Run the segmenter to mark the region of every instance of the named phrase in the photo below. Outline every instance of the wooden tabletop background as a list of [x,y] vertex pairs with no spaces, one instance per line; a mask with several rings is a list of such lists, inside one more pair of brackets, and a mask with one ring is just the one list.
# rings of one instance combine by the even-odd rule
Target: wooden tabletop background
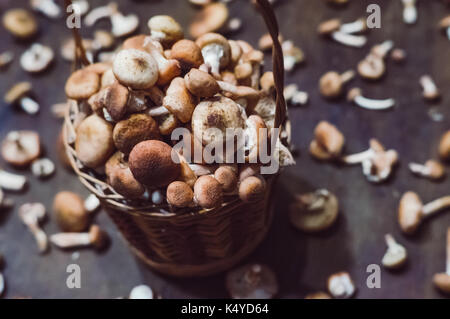
[[[297,165],[285,170],[276,191],[275,219],[267,238],[245,262],[266,263],[276,271],[280,284],[279,298],[302,298],[309,292],[325,289],[327,277],[334,272],[345,270],[351,274],[358,289],[357,298],[437,298],[442,297],[434,288],[431,281],[433,274],[445,270],[445,235],[450,223],[449,211],[426,222],[413,238],[402,236],[396,221],[396,211],[401,194],[408,190],[415,190],[425,202],[449,193],[449,179],[436,183],[415,177],[407,170],[407,163],[413,161],[422,162],[436,157],[439,138],[450,126],[449,92],[450,80],[449,56],[450,42],[437,28],[438,21],[450,12],[440,1],[419,1],[419,17],[416,25],[403,24],[401,2],[384,0],[359,1],[353,0],[344,8],[333,8],[318,0],[279,0],[276,11],[282,33],[305,51],[307,63],[286,76],[287,84],[296,83],[311,95],[309,105],[302,107],[290,107],[289,113],[293,124],[293,142],[298,150]],[[56,174],[49,180],[39,181],[26,171],[18,171],[29,176],[29,188],[22,194],[6,194],[16,201],[16,207],[0,216],[0,250],[6,258],[6,266],[3,271],[7,281],[6,297],[25,296],[36,298],[113,298],[127,295],[133,286],[144,283],[149,285],[165,298],[227,298],[223,274],[203,279],[173,279],[153,273],[134,257],[105,213],[99,213],[96,220],[110,235],[113,243],[108,250],[99,254],[87,249],[78,251],[80,257],[52,248],[48,255],[38,255],[34,240],[18,217],[17,210],[21,203],[38,201],[46,205],[51,216],[51,206],[54,194],[62,190],[71,190],[87,196],[87,192],[74,175],[68,172],[58,163]],[[0,26],[0,51],[13,50],[16,56],[14,62],[0,73],[0,95],[16,82],[26,80],[33,82],[35,95],[42,108],[38,116],[32,117],[0,102],[0,138],[4,138],[9,130],[32,129],[40,133],[48,157],[57,162],[55,140],[62,122],[51,115],[50,106],[54,103],[64,101],[64,83],[70,72],[70,65],[60,58],[59,49],[62,40],[70,36],[63,19],[51,20],[37,14],[41,30],[35,41],[51,46],[57,53],[56,60],[48,71],[38,75],[27,75],[19,66],[19,55],[32,43],[16,41]],[[342,99],[334,102],[326,101],[318,95],[317,83],[321,75],[330,70],[345,71],[353,68],[367,53],[371,46],[388,39],[394,40],[396,47],[405,49],[408,55],[405,63],[400,65],[387,60],[387,73],[381,81],[371,83],[357,78],[350,85],[361,87],[366,96],[377,98],[396,98],[395,109],[381,112],[363,110]],[[327,120],[339,127],[346,137],[346,152],[353,153],[366,149],[370,138],[377,137],[386,147],[398,150],[401,162],[390,181],[376,186],[367,182],[359,167],[343,167],[315,162],[306,151],[316,125],[321,120]],[[340,218],[331,231],[315,236],[302,234],[289,224],[287,210],[293,194],[311,191],[318,188],[326,188],[335,193],[340,201]],[[352,49],[317,36],[316,27],[322,20],[338,17],[347,22],[366,15],[366,6],[376,2],[381,7],[382,27],[368,33],[368,44],[362,49]],[[146,25],[148,18],[157,14],[170,14],[186,28],[197,11],[187,0],[120,1],[119,6],[124,13],[137,13],[141,20],[140,31],[148,32]],[[366,285],[368,264],[380,264],[385,249],[384,236],[391,232],[409,251],[409,264],[400,272],[381,271],[381,289],[369,289]],[[244,39],[255,45],[265,29],[261,19],[246,0],[235,0],[230,4],[231,16],[243,19],[243,29],[232,37]],[[432,104],[423,101],[418,78],[424,74],[431,74],[444,94],[440,102]],[[82,274],[82,289],[66,288],[66,266],[72,263],[80,264]],[[0,0],[0,13],[12,7],[27,7],[28,0]],[[58,232],[57,227],[51,217],[43,227],[48,234]],[[430,112],[442,114],[444,118],[441,122],[432,121]],[[96,24],[96,29],[110,29],[109,21]],[[82,28],[83,36],[91,36],[94,29]],[[91,8],[107,1],[91,1]],[[1,167],[16,171],[1,161]]]

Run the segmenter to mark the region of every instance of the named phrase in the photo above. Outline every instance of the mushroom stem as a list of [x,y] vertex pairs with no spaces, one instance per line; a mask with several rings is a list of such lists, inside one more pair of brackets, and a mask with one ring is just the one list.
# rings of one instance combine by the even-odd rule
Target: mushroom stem
[[394,248],[398,245],[396,241],[392,235],[390,234],[386,234],[385,237],[385,241],[389,249],[396,249]]
[[394,46],[394,42],[390,40],[387,40],[382,43],[374,46],[371,50],[371,53],[381,58],[384,58],[387,54],[393,47]]
[[363,108],[371,110],[382,110],[390,108],[394,106],[395,104],[395,100],[391,98],[382,100],[373,99],[369,99],[363,96],[361,90],[358,88],[354,88],[348,92],[348,99]]
[[403,21],[407,24],[414,24],[417,20],[417,15],[416,0],[402,0],[403,6],[404,6],[403,13]]
[[15,191],[19,191],[23,189],[27,181],[26,177],[24,176],[11,173],[5,171],[0,169],[0,188],[7,190]]
[[219,45],[213,44],[211,44],[206,46],[202,49],[202,53],[204,60],[205,64],[208,64],[211,68],[211,73],[214,74],[220,74],[220,58],[223,54],[223,48]]
[[26,96],[21,98],[19,103],[20,103],[21,108],[27,113],[31,115],[33,115],[37,113],[39,111],[40,107],[38,103],[32,99]]
[[448,228],[447,233],[446,253],[446,272],[450,277],[450,228]]
[[149,115],[153,117],[156,117],[165,115],[170,114],[169,110],[166,107],[162,106],[156,106],[158,107],[153,107],[148,110],[147,113]]
[[60,16],[61,12],[61,10],[59,6],[52,0],[31,0],[31,5],[35,10],[39,11],[45,15],[50,18],[56,18]]
[[331,34],[332,39],[342,44],[353,47],[362,47],[366,44],[367,40],[368,39],[364,36],[353,35],[351,34],[345,33],[341,31],[336,31]]
[[422,211],[423,216],[428,216],[445,208],[450,207],[450,195],[435,200],[423,206]]
[[425,75],[420,78],[420,83],[423,89],[423,94],[424,98],[429,99],[435,99],[440,96],[439,90],[436,85],[432,78],[428,75]]
[[363,18],[361,18],[353,22],[342,24],[339,30],[339,31],[347,34],[351,34],[360,32],[365,30],[366,28],[366,23]]
[[60,248],[65,248],[78,247],[89,246],[91,243],[91,238],[89,234],[90,233],[57,233],[59,234],[54,234],[50,236],[50,241],[55,245]]
[[27,224],[28,227],[35,239],[38,247],[39,252],[43,253],[47,250],[48,246],[48,241],[46,233],[36,224],[29,223],[31,224]]
[[345,72],[340,75],[341,77],[342,82],[345,83],[346,83],[353,79],[355,75],[355,72],[353,70],[349,70]]
[[350,155],[345,156],[341,158],[341,161],[347,164],[353,165],[356,164],[360,164],[364,161],[369,159],[373,157],[374,153],[373,149],[368,149],[368,150],[358,153]]

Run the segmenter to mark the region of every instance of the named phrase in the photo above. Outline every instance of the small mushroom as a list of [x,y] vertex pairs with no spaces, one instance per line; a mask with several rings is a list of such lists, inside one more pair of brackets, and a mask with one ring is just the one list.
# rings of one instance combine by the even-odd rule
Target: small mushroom
[[359,106],[365,109],[372,110],[385,110],[391,108],[395,105],[395,100],[391,98],[382,100],[378,99],[371,99],[367,98],[362,95],[362,90],[359,88],[353,88],[348,92],[347,96],[347,100],[354,103]]
[[45,218],[46,214],[46,210],[43,204],[39,203],[29,203],[21,205],[18,212],[22,221],[29,229],[35,238],[38,248],[40,253],[44,253],[48,248],[48,241],[47,236],[44,231],[40,228],[39,224]]
[[310,154],[317,159],[322,160],[330,160],[338,158],[342,152],[345,143],[345,139],[342,133],[333,125],[325,121],[321,121],[316,127],[314,133],[314,138],[310,145]]
[[339,205],[337,197],[326,189],[319,189],[314,192],[298,195],[297,195],[294,203],[290,205],[289,212],[289,217],[293,226],[302,231],[310,233],[319,232],[328,229],[336,222],[339,212]]
[[22,191],[24,188],[27,182],[26,176],[11,173],[4,170],[0,168],[0,189],[2,189],[12,191]]
[[222,188],[225,193],[230,193],[236,190],[238,179],[237,175],[237,171],[235,167],[228,165],[222,165],[214,171],[214,178],[221,184]]
[[19,104],[23,111],[31,115],[35,115],[39,111],[40,107],[38,103],[29,96],[32,90],[32,86],[30,82],[19,82],[9,89],[4,97],[4,102],[11,105],[15,104]]
[[351,298],[355,294],[356,290],[355,286],[351,278],[349,273],[345,272],[339,272],[332,275],[328,278],[328,291],[334,298],[345,299]]
[[447,16],[440,20],[439,25],[439,29],[443,30],[445,31],[448,38],[449,40],[450,38],[450,15]]
[[193,202],[194,197],[194,193],[190,186],[186,183],[181,181],[175,181],[168,185],[166,195],[168,203],[173,206],[181,208],[190,206]]
[[263,199],[266,193],[266,182],[262,176],[249,176],[240,182],[239,187],[239,196],[242,201],[250,203],[259,201]]
[[26,39],[31,37],[37,33],[38,29],[38,24],[34,16],[28,11],[24,9],[10,9],[5,12],[2,19],[4,28],[8,31],[14,36],[21,39]]
[[66,82],[65,89],[66,94],[68,98],[76,100],[87,99],[99,91],[100,87],[100,77],[97,73],[84,69],[73,72]]
[[183,71],[186,72],[192,69],[199,68],[204,62],[201,50],[194,41],[184,39],[178,41],[172,46],[170,58],[177,60],[180,64]]
[[318,292],[310,293],[304,297],[306,298],[304,299],[311,299],[309,300],[318,299],[332,299],[332,298],[329,294],[325,292],[320,291]]
[[429,160],[424,163],[426,164],[413,163],[409,163],[409,165],[408,166],[411,172],[419,176],[431,179],[432,180],[437,180],[442,179],[445,175],[445,169],[443,165],[437,161],[433,160]]
[[14,58],[14,53],[10,51],[5,51],[0,54],[0,69],[4,68],[12,62]]
[[328,72],[321,77],[319,83],[319,90],[322,95],[327,98],[335,98],[339,96],[343,93],[343,88],[345,84],[353,78],[356,75],[352,69],[341,74],[333,71]]
[[438,273],[433,276],[433,282],[436,287],[437,288],[442,292],[446,294],[450,294],[450,227],[447,231],[446,250],[446,272],[444,273]]
[[201,50],[204,61],[207,64],[211,67],[211,72],[216,76],[220,77],[220,69],[227,67],[230,61],[231,55],[231,48],[226,38],[219,34],[215,33],[206,33],[197,39],[196,42],[197,45]]
[[392,50],[390,56],[393,61],[397,63],[401,63],[405,61],[407,56],[407,54],[405,50],[398,48],[396,48]]
[[174,114],[168,113],[158,117],[156,119],[159,125],[159,128],[160,134],[165,136],[170,135],[178,126],[179,128],[179,122],[175,116]]
[[77,194],[73,192],[67,191],[63,191],[56,194],[53,201],[53,211],[55,219],[58,225],[62,231],[67,232],[81,232],[87,229],[91,221],[91,217],[89,213],[85,208],[83,199]]
[[284,69],[289,72],[293,70],[294,70],[295,66],[305,61],[305,57],[304,52],[291,41],[284,41],[282,44],[282,48],[284,60]]
[[132,289],[129,295],[129,299],[154,299],[155,296],[152,289],[149,286],[145,285],[138,285]]
[[57,18],[61,16],[61,8],[56,4],[54,0],[30,0],[31,7],[36,11],[40,12],[46,16],[53,19]]
[[104,248],[108,242],[108,238],[107,233],[103,231],[100,227],[96,225],[92,225],[89,230],[89,232],[81,233],[76,232],[59,233],[51,235],[50,238],[51,243],[52,243],[59,248],[64,249],[68,249],[82,247],[92,247],[98,250],[100,250]]
[[183,123],[190,122],[195,108],[196,101],[187,88],[184,79],[180,77],[176,77],[178,78],[173,79],[168,88],[166,92],[166,95],[163,100],[163,106],[169,110],[173,114]]
[[78,159],[85,165],[90,168],[95,168],[99,167],[105,163],[114,150],[113,133],[113,129],[112,125],[97,115],[93,114],[82,121],[77,130],[77,134],[75,144],[75,149]]
[[403,21],[407,24],[412,24],[416,23],[418,14],[417,15],[416,0],[402,0],[403,8]]
[[207,176],[202,176],[198,178],[194,186],[194,194],[196,203],[202,207],[206,209],[210,209],[218,207],[222,204],[223,200],[223,192],[221,184],[217,181],[214,177],[206,175]]
[[450,130],[448,130],[441,138],[439,145],[439,155],[443,161],[449,161],[450,159]]
[[171,17],[166,15],[158,15],[154,16],[148,20],[148,26],[150,30],[151,37],[156,40],[160,42],[167,48],[171,47],[174,43],[184,38],[183,30],[179,23]]
[[438,88],[432,78],[428,75],[425,75],[420,77],[420,85],[422,86],[423,90],[423,95],[424,99],[431,101],[436,100],[440,98],[440,92]]
[[118,52],[113,63],[113,72],[117,79],[120,83],[133,89],[147,89],[153,86],[158,81],[158,67],[157,63],[149,53],[134,49],[126,49]]
[[358,64],[357,69],[360,76],[366,79],[373,80],[377,80],[381,78],[384,74],[386,70],[384,59],[388,52],[392,49],[394,45],[393,41],[388,40],[384,42],[373,47],[368,55]]
[[2,143],[1,150],[2,155],[5,161],[14,166],[19,167],[24,167],[30,165],[34,160],[38,158],[41,153],[41,145],[39,136],[36,132],[32,131],[10,131]]
[[335,41],[344,45],[352,47],[361,47],[365,45],[367,41],[367,37],[360,35],[355,35],[351,33],[361,32],[366,28],[365,24],[357,20],[355,24],[349,24],[343,25],[340,19],[331,19],[320,23],[317,30],[320,35],[329,37]]
[[48,158],[40,158],[42,159],[37,159],[32,162],[31,165],[31,170],[33,174],[34,175],[39,178],[46,178],[52,175],[55,171],[55,164]]
[[394,237],[390,234],[385,234],[385,240],[388,248],[382,259],[382,265],[389,269],[397,269],[403,266],[407,259],[407,253],[406,248],[395,241]]
[[128,198],[139,198],[144,194],[145,190],[144,186],[135,179],[129,167],[129,165],[124,158],[124,154],[120,152],[116,152],[105,164],[105,171],[107,178],[108,183],[111,185],[116,192]]
[[217,82],[214,77],[207,73],[193,68],[185,76],[184,80],[186,86],[190,93],[200,98],[208,98],[213,96],[219,92],[220,88]]
[[295,106],[298,105],[305,105],[308,103],[309,99],[309,95],[308,93],[304,91],[300,91],[297,84],[290,84],[285,87],[283,92],[285,100],[288,103]]
[[248,264],[228,272],[226,276],[226,287],[232,299],[272,299],[278,292],[279,288],[277,279],[275,274],[268,266],[260,264]]
[[223,3],[218,2],[216,3],[212,3],[202,8],[202,9],[196,16],[193,23],[190,26],[190,33],[193,38],[198,38],[203,35],[212,32],[218,31],[225,26],[229,16],[229,12],[227,6]]
[[112,14],[110,15],[110,19],[112,27],[111,32],[116,37],[121,37],[126,36],[136,31],[139,25],[139,20],[138,16],[134,14],[124,15],[118,10],[118,6],[114,3],[110,3],[112,6]]
[[[270,33],[265,33],[258,41],[258,48],[262,51],[268,51],[272,49],[273,45],[273,41],[271,36]],[[280,33],[278,40],[279,38],[280,43],[283,43],[284,41],[283,37]]]
[[411,235],[415,233],[423,220],[427,217],[444,209],[450,206],[450,196],[446,196],[435,200],[431,202],[424,205],[419,197],[416,193],[410,191],[403,194],[403,195],[400,201],[398,211],[398,220],[401,230],[406,234]]
[[92,107],[93,111],[101,115],[105,109],[113,121],[121,121],[127,113],[128,109],[129,101],[131,100],[130,95],[132,95],[126,87],[115,81],[114,83],[102,89],[88,100],[88,102]]

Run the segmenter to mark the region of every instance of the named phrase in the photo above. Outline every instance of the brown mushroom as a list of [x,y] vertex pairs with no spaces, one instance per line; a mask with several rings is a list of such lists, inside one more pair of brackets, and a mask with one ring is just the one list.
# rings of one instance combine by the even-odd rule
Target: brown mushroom
[[184,36],[182,27],[172,17],[165,15],[152,16],[154,17],[149,19],[148,24],[152,38],[162,43],[166,47],[170,47],[174,43],[182,39]]
[[321,77],[319,83],[319,90],[322,95],[327,98],[335,98],[340,96],[343,92],[343,88],[345,84],[353,78],[355,74],[353,70],[346,71],[342,74],[332,71],[328,72]]
[[195,101],[194,97],[190,94],[186,86],[184,79],[180,77],[173,79],[171,83],[166,92],[166,95],[163,100],[163,105],[183,123],[186,123],[190,121],[195,107]]
[[194,41],[184,39],[177,42],[173,45],[171,49],[171,53],[170,57],[178,61],[181,66],[183,71],[186,72],[193,68],[198,68],[204,63],[202,54],[201,50]]
[[190,206],[193,203],[194,193],[189,185],[183,182],[179,181],[174,181],[167,187],[167,191],[166,195],[168,203],[173,206],[181,208]]
[[160,139],[158,124],[156,122],[151,116],[139,113],[140,114],[133,114],[116,124],[113,131],[113,137],[114,143],[117,149],[126,154],[130,153],[134,146],[140,142],[147,140],[153,140]]
[[260,264],[249,264],[230,271],[226,276],[226,287],[232,299],[272,299],[278,292],[278,282],[275,274],[268,266]]
[[92,247],[98,250],[105,248],[108,242],[108,237],[107,233],[103,231],[100,227],[96,225],[92,225],[89,230],[89,232],[81,233],[75,233],[71,232],[54,234],[50,236],[50,240],[53,244],[59,248],[64,249],[69,249],[79,247]]
[[98,114],[103,114],[103,110],[105,109],[113,121],[120,121],[124,117],[128,110],[127,111],[128,102],[130,97],[130,93],[128,89],[124,86],[117,82],[100,90],[97,94],[93,95],[89,101],[91,105],[93,110]]
[[184,79],[187,89],[195,96],[202,98],[208,98],[213,96],[219,92],[220,88],[217,82],[214,77],[207,73],[196,69],[191,69],[189,73],[187,73]]
[[450,130],[446,131],[441,138],[439,145],[439,155],[443,161],[449,161],[450,159]]
[[325,121],[321,121],[316,127],[314,133],[315,138],[310,145],[310,151],[311,155],[318,159],[323,160],[329,160],[338,158],[342,152],[345,143],[345,139],[342,133],[333,125]]
[[207,33],[211,32],[215,32],[222,28],[228,20],[229,14],[227,6],[223,3],[218,2],[207,5],[198,13],[190,27],[190,33],[193,38],[197,38]]
[[105,171],[107,178],[108,182],[116,192],[127,198],[137,198],[141,197],[145,193],[145,189],[134,177],[130,169],[128,164],[124,158],[124,154],[120,152],[116,152],[105,164]]
[[9,132],[5,139],[3,140],[1,148],[1,153],[4,160],[11,165],[18,167],[24,167],[30,165],[34,160],[38,158],[41,153],[41,144],[39,135],[33,131],[29,131],[23,130],[21,131],[13,131]]
[[235,191],[238,182],[236,169],[229,165],[221,165],[214,173],[214,177],[221,185],[224,192],[227,193]]
[[83,231],[87,229],[89,225],[91,220],[90,216],[88,212],[85,208],[83,199],[77,194],[73,192],[67,191],[63,191],[56,194],[54,198],[53,205],[53,210],[55,219],[57,223],[62,230],[66,232],[79,232]]
[[40,107],[36,101],[29,96],[32,90],[32,86],[30,82],[19,82],[12,86],[7,92],[4,97],[4,101],[8,104],[12,105],[19,104],[23,111],[31,115],[35,115],[39,111]]
[[216,33],[206,33],[197,39],[196,42],[197,46],[201,49],[202,55],[205,63],[211,67],[211,72],[216,76],[220,77],[220,69],[226,68],[230,62],[231,56],[231,48],[228,40],[221,35]]
[[68,98],[76,100],[87,99],[94,94],[100,89],[100,76],[96,73],[92,71],[81,69],[71,74],[66,83],[65,87],[65,91]]
[[255,202],[259,201],[263,199],[265,195],[266,186],[266,182],[262,176],[250,176],[241,181],[239,188],[239,196],[242,201],[247,202]]
[[170,135],[173,131],[175,129],[179,126],[179,122],[176,117],[176,116],[170,113],[156,118],[157,123],[158,121],[160,134],[165,136]]
[[433,282],[436,287],[437,288],[442,292],[446,294],[450,294],[450,229],[449,227],[447,231],[446,250],[446,272],[444,273],[438,273],[433,276]]
[[24,9],[10,9],[4,13],[3,18],[3,25],[7,31],[8,31],[14,36],[18,38],[25,39],[29,38],[34,35],[35,35],[38,30],[38,24],[34,16],[28,11]]
[[433,160],[428,160],[424,163],[426,164],[413,163],[409,163],[409,165],[408,166],[411,172],[419,176],[431,179],[432,180],[437,180],[442,179],[445,175],[445,169],[443,165],[437,161]]
[[223,200],[223,192],[221,184],[212,176],[205,175],[198,178],[194,186],[194,193],[196,202],[203,208],[207,209],[211,209],[217,207],[221,205]]

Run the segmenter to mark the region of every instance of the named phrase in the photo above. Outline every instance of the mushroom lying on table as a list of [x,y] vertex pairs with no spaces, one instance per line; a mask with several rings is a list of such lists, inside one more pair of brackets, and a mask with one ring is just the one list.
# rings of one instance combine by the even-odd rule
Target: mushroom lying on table
[[11,173],[4,170],[0,168],[0,189],[2,189],[12,191],[22,191],[24,188],[27,182],[27,178],[25,176]]
[[373,47],[368,55],[358,64],[357,69],[360,76],[366,79],[371,80],[377,80],[381,78],[385,73],[386,69],[384,59],[394,45],[393,41],[388,40],[384,42]]
[[337,19],[330,19],[319,24],[317,31],[320,35],[329,37],[335,41],[344,45],[352,47],[363,47],[367,41],[367,37],[362,35],[355,35],[352,33],[355,33],[363,31],[367,28],[365,22],[359,19],[354,22],[346,24],[342,24],[341,20]]
[[5,139],[3,141],[1,147],[1,153],[4,160],[11,165],[18,167],[25,167],[29,165],[38,158],[41,153],[41,144],[39,135],[33,131],[13,131],[9,132]]
[[439,155],[443,161],[449,161],[450,159],[450,130],[449,130],[443,134],[440,141],[439,146]]
[[5,12],[2,19],[4,28],[14,36],[21,39],[27,39],[33,36],[37,33],[38,29],[38,24],[33,14],[28,11],[24,9],[10,9]]
[[270,268],[264,265],[258,264],[252,264],[248,265],[245,265],[229,272],[226,276],[226,287],[232,299],[271,299],[278,293],[278,284],[276,276]]
[[219,2],[206,5],[196,16],[193,23],[190,26],[190,33],[193,38],[197,38],[207,33],[220,31],[225,26],[227,21],[229,17],[229,12],[226,4]]
[[103,231],[100,227],[96,225],[92,225],[89,230],[89,232],[83,233],[70,233],[72,232],[54,234],[50,236],[50,240],[53,244],[59,248],[64,249],[69,249],[83,247],[92,247],[98,250],[105,248],[108,242],[108,238],[107,233]]
[[41,72],[48,68],[54,58],[54,53],[52,49],[39,43],[34,43],[28,50],[23,53],[20,59],[20,62],[22,69],[30,73],[36,73]]
[[407,253],[406,248],[395,241],[394,237],[390,234],[385,234],[385,241],[388,247],[388,248],[382,259],[382,265],[389,269],[396,269],[402,267],[405,263],[407,259]]
[[155,297],[153,290],[148,286],[146,285],[140,285],[136,286],[131,290],[129,295],[129,299],[154,299]]
[[439,90],[437,86],[433,80],[430,75],[422,75],[420,79],[420,83],[423,89],[423,95],[424,99],[431,101],[433,101],[439,99],[441,95]]
[[351,298],[355,294],[356,290],[355,286],[351,278],[349,273],[345,272],[339,272],[331,275],[328,279],[328,290],[331,295],[335,298],[344,299]]
[[91,217],[88,211],[86,210],[83,199],[77,194],[73,192],[66,191],[62,191],[57,193],[53,201],[53,211],[55,219],[58,225],[63,231],[68,232],[79,232],[83,231],[87,229],[91,221]]
[[32,90],[32,86],[30,82],[19,82],[9,89],[4,97],[4,101],[8,104],[12,105],[17,104],[22,108],[22,110],[31,115],[35,114],[39,111],[40,107],[38,103],[29,96]]
[[445,169],[443,165],[437,161],[433,160],[429,160],[424,163],[426,164],[413,163],[409,163],[408,166],[411,172],[419,176],[427,178],[433,180],[438,180],[442,179],[445,175]]
[[437,288],[442,292],[448,294],[450,294],[450,229],[449,227],[447,231],[446,250],[446,272],[444,273],[438,273],[433,276],[433,282],[436,287]]
[[41,221],[43,221],[46,215],[46,210],[43,204],[39,203],[27,203],[19,207],[19,215],[22,221],[28,228],[35,238],[38,248],[40,253],[44,253],[48,248],[48,241],[46,233],[41,229],[39,225]]
[[354,78],[355,74],[354,70],[350,70],[340,74],[334,71],[327,72],[320,78],[319,85],[319,91],[324,97],[329,98],[335,98],[340,96],[343,92],[344,85],[352,79]]
[[314,138],[310,145],[309,149],[310,153],[314,158],[327,161],[332,160],[339,158],[342,152],[345,143],[345,139],[342,133],[333,125],[325,121],[321,121],[316,127],[314,131]]

